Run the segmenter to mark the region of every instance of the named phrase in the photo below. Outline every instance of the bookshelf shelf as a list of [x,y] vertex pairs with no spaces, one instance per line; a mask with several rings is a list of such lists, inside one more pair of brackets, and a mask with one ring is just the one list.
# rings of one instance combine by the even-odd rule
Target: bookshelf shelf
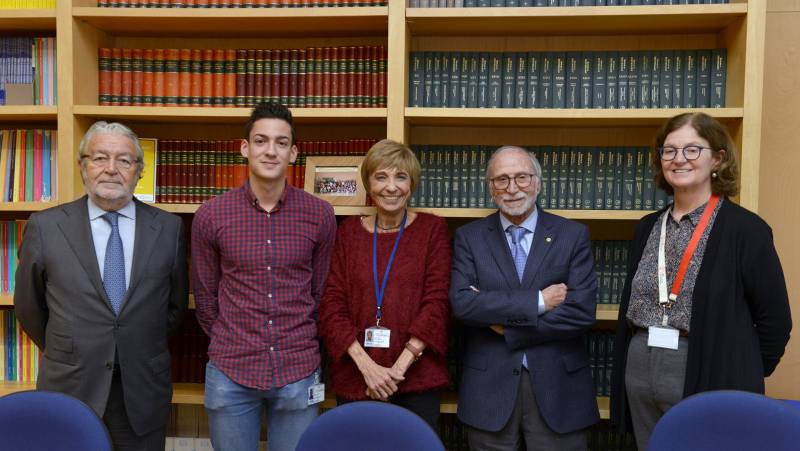
[[743,116],[743,108],[651,109],[536,109],[488,108],[430,108],[406,107],[405,115],[410,125],[463,126],[502,126],[507,127],[530,126],[589,127],[616,126],[657,126],[672,116],[690,111],[707,113],[725,122],[740,120]]
[[388,19],[388,7],[294,8],[223,8],[201,9],[138,9],[120,8],[74,7],[71,12],[74,19],[91,24],[96,29],[111,33],[142,36],[153,35],[163,35],[166,29],[172,35],[183,35],[206,36],[210,34],[240,37],[247,35],[270,36],[307,36],[311,33],[316,36],[355,36],[386,35]]
[[[203,384],[184,383],[177,383],[173,385],[173,403],[180,404],[195,404],[202,405],[204,400],[204,388]],[[457,393],[449,391],[442,394],[440,409],[441,413],[455,414],[457,411]],[[605,419],[609,418],[609,397],[598,397],[597,400],[601,418]],[[329,409],[336,406],[334,394],[329,392],[321,405],[322,408]]]
[[619,311],[619,305],[615,304],[598,304],[596,308],[596,319],[599,321],[616,321],[618,317]]
[[[548,210],[547,211],[567,218],[579,220],[612,220],[635,221],[652,212],[647,210]],[[464,208],[411,208],[415,211],[424,212],[447,218],[481,218],[493,213],[496,209]],[[334,211],[337,216],[369,215],[375,213],[375,208],[367,206],[335,206]],[[167,204],[159,203],[154,206],[173,213],[194,214],[201,204]]]
[[0,294],[0,306],[13,306],[13,294],[7,293],[2,293],[4,294]]
[[51,121],[55,122],[57,119],[57,106],[53,105],[2,105],[0,108],[0,122],[20,122],[43,121]]
[[35,212],[47,209],[56,205],[56,202],[0,202],[0,212],[5,211]]
[[[141,122],[174,123],[227,123],[244,124],[251,112],[252,108],[215,108],[193,107],[152,107],[118,106],[74,105],[73,111],[75,115],[99,119],[108,118]],[[313,124],[317,123],[332,124],[346,124],[385,123],[387,115],[387,108],[293,108],[292,113],[297,124]]]
[[41,32],[50,32],[51,35],[56,29],[56,13],[55,9],[0,9],[0,28],[5,32],[16,32],[21,31],[30,32],[34,31]]
[[746,16],[748,5],[744,3],[714,5],[696,5],[601,7],[459,8],[407,8],[406,14],[411,32],[416,35],[438,36],[479,35],[550,35],[637,34],[641,33],[654,34],[679,32],[684,33],[696,33],[717,32]]

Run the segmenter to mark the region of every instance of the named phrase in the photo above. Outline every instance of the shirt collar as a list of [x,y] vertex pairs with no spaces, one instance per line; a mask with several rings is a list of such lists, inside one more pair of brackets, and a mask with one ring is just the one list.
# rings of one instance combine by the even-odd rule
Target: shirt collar
[[[692,226],[696,227],[700,220],[702,216],[704,210],[708,203],[708,201],[692,211],[684,215],[680,220],[688,219],[692,225]],[[670,213],[669,217],[674,223],[674,219]]]
[[[538,208],[535,206],[533,212],[518,226],[523,228],[527,231],[532,233],[535,231],[538,220]],[[504,215],[500,211],[499,214],[501,225],[504,231],[507,231],[508,227],[514,224]]]
[[[90,221],[92,221],[104,215],[107,211],[99,207],[91,198],[92,197],[87,197],[88,212]],[[131,219],[136,220],[136,210],[135,203],[132,199],[122,208],[116,211],[122,216]]]
[[[249,179],[247,179],[243,186],[244,194],[248,204],[254,206],[254,207],[259,205],[258,200],[255,195],[250,184]],[[290,193],[293,187],[287,183],[289,181],[285,181],[284,189],[281,196],[272,211],[278,210],[285,201],[290,198],[291,194]]]

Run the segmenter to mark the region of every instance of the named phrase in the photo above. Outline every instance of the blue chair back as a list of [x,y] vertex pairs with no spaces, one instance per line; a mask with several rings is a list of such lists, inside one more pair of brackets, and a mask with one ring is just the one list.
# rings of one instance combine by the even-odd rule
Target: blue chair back
[[711,451],[717,450],[736,451],[752,450],[787,451],[800,449],[800,412],[787,403],[754,393],[738,391],[713,391],[696,394],[683,400],[668,411],[658,422],[649,441],[647,451],[692,451],[696,450]]
[[401,407],[387,403],[370,401],[364,401],[345,404],[324,413],[311,424],[300,439],[296,451],[376,451],[444,451],[444,447],[436,434],[427,423],[415,414]]
[[42,391],[22,391],[0,397],[0,448],[17,451],[111,451],[111,443],[109,435],[102,421],[93,410],[80,400],[62,393]]

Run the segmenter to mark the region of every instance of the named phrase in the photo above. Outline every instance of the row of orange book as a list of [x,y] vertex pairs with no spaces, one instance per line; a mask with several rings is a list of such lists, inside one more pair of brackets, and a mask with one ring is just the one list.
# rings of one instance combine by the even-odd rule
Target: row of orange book
[[274,101],[293,107],[386,107],[386,46],[313,47],[298,49],[153,49],[99,48],[99,104],[128,106],[249,107],[263,101]]
[[98,0],[98,7],[147,8],[289,8],[322,7],[354,7],[387,6],[387,0]]
[[[184,140],[158,139],[157,144],[156,183],[156,201],[160,203],[201,203],[217,195],[241,185],[247,179],[247,168],[246,161],[240,153],[242,139],[222,140]],[[345,155],[363,155],[377,141],[373,139],[355,139],[338,141],[305,141],[297,143],[299,154],[297,161],[288,167],[287,176],[288,183],[302,189],[304,185],[305,156]]]

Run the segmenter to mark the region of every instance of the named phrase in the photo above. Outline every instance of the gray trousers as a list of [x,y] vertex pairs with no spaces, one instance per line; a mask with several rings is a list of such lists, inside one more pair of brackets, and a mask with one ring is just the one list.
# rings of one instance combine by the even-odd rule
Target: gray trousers
[[523,370],[515,404],[510,418],[506,425],[499,431],[495,432],[480,430],[467,426],[468,441],[472,451],[516,451],[521,449],[523,436],[527,451],[587,451],[586,430],[563,434],[552,431],[541,416],[535,396],[531,386],[530,376],[527,370]]
[[625,373],[626,391],[631,412],[633,427],[638,449],[645,450],[652,432],[661,416],[674,405],[683,399],[688,343],[688,338],[680,336],[677,350],[650,347],[647,345],[648,331],[639,328],[629,343]]
[[103,420],[111,437],[114,451],[163,451],[165,447],[166,425],[142,436],[137,435],[130,424],[124,402],[124,395],[119,370],[114,370],[110,392]]

